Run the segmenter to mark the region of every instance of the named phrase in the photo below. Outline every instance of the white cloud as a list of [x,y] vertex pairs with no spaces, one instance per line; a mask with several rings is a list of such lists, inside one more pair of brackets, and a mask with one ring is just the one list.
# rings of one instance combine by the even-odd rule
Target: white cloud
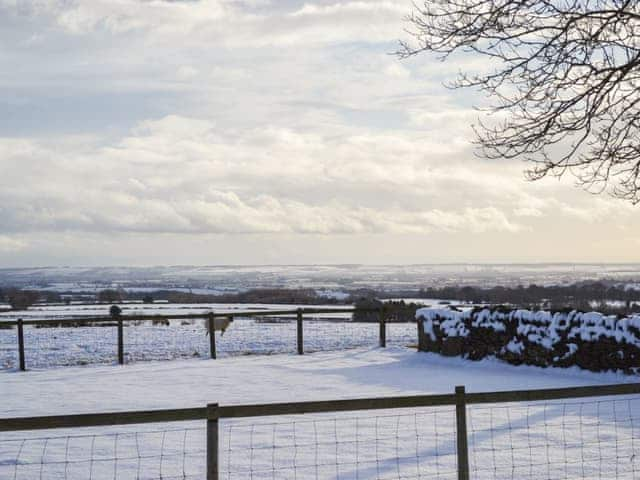
[[28,245],[26,241],[8,236],[4,235],[0,235],[0,253],[11,253],[20,251],[26,249]]
[[394,62],[389,64],[384,70],[384,73],[389,76],[394,77],[406,78],[410,77],[411,73],[409,69],[405,68],[404,66],[399,63]]
[[[635,210],[606,198],[594,198],[562,182],[525,183],[520,163],[474,159],[469,126],[477,116],[470,93],[444,91],[439,82],[464,66],[488,68],[467,56],[457,64],[442,64],[420,56],[400,62],[389,56],[402,32],[402,18],[411,8],[410,0],[326,1],[201,0],[196,2],[120,0],[0,0],[0,56],[3,61],[0,100],[8,112],[0,123],[0,228],[3,248],[25,255],[36,245],[44,258],[57,237],[56,251],[81,250],[99,256],[134,237],[152,250],[162,236],[179,244],[229,236],[228,249],[253,237],[261,249],[266,236],[277,237],[264,250],[302,251],[314,235],[337,242],[356,237],[369,244],[353,242],[350,253],[375,252],[392,237],[397,251],[408,252],[406,240],[428,235],[434,258],[457,242],[466,256],[481,258],[494,247],[498,256],[519,248],[528,255],[559,228],[566,253],[594,231],[622,229],[630,239],[636,231]],[[420,262],[422,247],[415,246],[410,256]],[[94,238],[86,249],[80,238]],[[277,243],[288,237],[286,249]]]
[[[425,196],[432,198],[448,183],[465,184],[455,169],[452,175],[441,169],[430,170],[424,160],[424,150],[445,156],[449,151],[426,139],[386,134],[356,134],[334,138],[279,128],[265,128],[239,132],[220,129],[207,120],[170,116],[159,120],[143,122],[124,138],[107,145],[94,141],[74,146],[67,144],[64,154],[57,153],[58,145],[18,139],[0,141],[0,151],[6,160],[0,195],[2,221],[12,231],[45,231],[70,230],[175,233],[314,233],[318,234],[393,233],[443,231],[517,231],[520,227],[509,220],[505,213],[489,203],[484,206],[465,207],[464,203],[446,208],[434,204],[426,209],[423,203]],[[41,175],[42,165],[47,165],[47,177]],[[391,203],[381,202],[381,195],[392,199]],[[25,181],[31,185],[29,189],[21,188]]]

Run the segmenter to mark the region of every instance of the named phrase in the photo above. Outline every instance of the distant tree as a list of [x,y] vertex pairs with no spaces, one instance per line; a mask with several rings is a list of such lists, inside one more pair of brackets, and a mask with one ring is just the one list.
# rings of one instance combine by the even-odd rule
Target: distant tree
[[143,303],[147,304],[151,304],[154,303],[154,297],[149,294],[145,294],[142,299]]
[[413,41],[405,42],[398,53],[403,58],[430,51],[446,61],[456,52],[469,52],[483,60],[478,71],[464,71],[449,85],[454,88],[476,87],[485,92],[494,101],[489,110],[498,114],[494,125],[480,124],[476,129],[478,143],[484,156],[491,158],[523,158],[532,163],[526,174],[532,181],[550,175],[559,177],[570,171],[587,190],[600,193],[609,186],[612,194],[636,204],[640,201],[640,1],[632,0],[422,0],[408,18]]
[[98,294],[98,302],[108,303],[121,302],[126,298],[126,292],[121,289],[107,289],[101,290]]
[[357,310],[353,313],[352,317],[353,321],[362,322],[378,322],[380,318],[380,313],[374,310],[383,308],[383,303],[379,300],[373,297],[361,297],[354,302],[354,306]]
[[116,305],[112,305],[110,308],[110,316],[113,317],[119,317],[121,314],[122,310],[120,307]]
[[46,292],[43,292],[44,297],[44,301],[47,303],[58,303],[62,301],[62,298],[60,294],[61,293],[49,291],[44,291]]
[[14,311],[15,310],[27,310],[28,308],[39,300],[40,296],[37,292],[27,290],[13,289],[9,289],[5,294],[6,299]]

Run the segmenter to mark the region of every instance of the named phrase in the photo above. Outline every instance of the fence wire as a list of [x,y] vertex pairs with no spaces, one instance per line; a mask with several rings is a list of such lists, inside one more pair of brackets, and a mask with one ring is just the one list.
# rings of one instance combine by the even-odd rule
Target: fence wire
[[346,416],[318,416],[314,419],[302,419],[270,423],[224,424],[220,454],[221,466],[220,479],[232,480],[239,479],[271,480],[280,479],[333,479],[337,480],[366,479],[457,479],[455,447],[455,411],[451,408],[433,409],[393,414]]
[[4,480],[117,480],[200,479],[205,478],[205,430],[201,427],[169,428],[141,431],[125,431],[76,435],[31,436],[26,438],[0,440],[0,478]]
[[[82,365],[93,364],[111,364],[117,360],[117,330],[115,324],[94,324],[83,326],[51,326],[43,327],[28,325],[24,327],[25,356],[28,368],[44,368],[56,366]],[[8,369],[14,369],[18,367],[17,328],[13,327],[9,329],[0,329],[0,353],[3,357],[0,361],[3,368]]]
[[[220,479],[369,480],[458,479],[456,415],[454,406],[439,407],[326,414],[288,415],[257,421],[223,419],[219,421],[218,462]],[[640,479],[640,396],[618,398],[481,405],[467,405],[467,437],[469,446],[470,476],[472,480],[525,478],[553,480],[584,479],[631,480]],[[184,422],[180,428],[157,424],[120,430],[89,428],[82,434],[65,435],[63,430],[49,436],[41,432],[14,432],[0,437],[0,478],[10,480],[35,479],[91,480],[116,479],[136,480],[205,478],[207,453],[204,422]]]
[[471,469],[471,478],[491,480],[521,478],[567,479],[640,479],[640,398],[538,403],[527,405],[468,406],[468,433]]
[[[57,326],[42,328],[30,325],[24,326],[26,363],[28,368],[97,364],[112,364],[117,362],[117,328],[115,323],[96,323],[89,325],[73,326],[73,321],[69,321],[67,326]],[[126,363],[148,361],[196,358],[210,358],[209,339],[206,334],[205,321],[200,319],[181,320],[124,321],[124,357]],[[224,333],[216,332],[217,357],[248,355],[259,355],[297,352],[296,316],[278,318],[236,318]],[[379,342],[379,327],[378,323],[354,322],[341,319],[335,320],[305,319],[303,326],[305,352],[332,351],[356,348],[377,346]],[[0,329],[0,369],[16,369],[18,365],[17,329],[13,328]],[[415,345],[417,336],[415,323],[388,323],[387,328],[387,345]]]
[[412,346],[416,346],[418,341],[417,326],[417,322],[388,322],[386,325],[386,338],[388,347],[394,345],[407,347]]

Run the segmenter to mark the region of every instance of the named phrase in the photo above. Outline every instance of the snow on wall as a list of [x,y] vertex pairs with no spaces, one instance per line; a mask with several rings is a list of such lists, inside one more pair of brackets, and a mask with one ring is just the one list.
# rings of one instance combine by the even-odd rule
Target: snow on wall
[[423,308],[416,311],[416,317],[421,324],[420,349],[448,355],[457,355],[476,360],[492,355],[514,364],[530,364],[542,366],[567,366],[576,365],[593,371],[620,370],[630,373],[640,373],[640,315],[621,317],[594,312],[564,311],[534,311],[501,307],[493,308],[484,307],[463,311],[447,308]]

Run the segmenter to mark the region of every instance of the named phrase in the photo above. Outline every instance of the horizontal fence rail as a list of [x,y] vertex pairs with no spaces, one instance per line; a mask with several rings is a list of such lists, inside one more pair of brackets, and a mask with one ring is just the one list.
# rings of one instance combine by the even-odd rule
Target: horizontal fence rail
[[[384,308],[324,308],[302,307],[295,309],[269,310],[236,310],[225,312],[206,312],[183,314],[151,315],[126,315],[116,312],[109,316],[96,316],[47,319],[30,319],[4,320],[0,321],[0,327],[17,327],[18,360],[19,370],[24,371],[27,367],[27,362],[25,350],[25,326],[44,327],[51,326],[60,328],[97,325],[101,326],[116,327],[116,354],[117,362],[121,365],[125,363],[125,323],[149,321],[161,323],[171,320],[204,320],[209,336],[208,346],[210,358],[217,359],[217,352],[215,320],[241,318],[287,316],[296,324],[296,334],[295,338],[297,354],[303,355],[305,351],[304,336],[305,323],[318,321],[303,317],[307,315],[330,314],[374,314],[378,321],[353,321],[340,323],[359,324],[373,324],[378,323],[378,345],[386,348],[387,340],[387,322]],[[312,328],[311,333],[318,329]]]
[[[445,406],[456,406],[456,393],[423,395],[384,397],[321,401],[315,401],[219,406],[218,411],[219,418],[243,418],[261,416],[272,416],[368,410]],[[168,422],[206,419],[207,407],[121,412],[97,413],[70,415],[7,418],[0,419],[0,432],[60,428],[68,428],[145,423]],[[465,404],[504,403],[531,401],[539,401],[640,394],[640,383],[617,384],[545,389],[484,392],[465,392]]]
[[[269,316],[276,316],[287,315],[296,316],[299,310],[303,314],[355,313],[357,312],[368,313],[373,313],[380,312],[380,308],[311,308],[303,307],[305,308],[281,310],[234,310],[226,312],[210,312],[183,314],[123,315],[119,317],[124,321],[142,321],[167,320],[196,319],[206,319],[212,316],[215,318]],[[58,324],[65,321],[83,323],[111,323],[115,321],[114,316],[97,316],[77,317],[73,317],[56,319],[30,319],[22,320],[22,325],[35,325]],[[0,326],[16,326],[21,320],[1,320]]]
[[[594,397],[595,412],[600,412],[604,397],[640,395],[640,383],[611,385],[493,392],[466,393],[463,386],[456,387],[455,393],[445,394],[284,403],[244,405],[226,405],[210,404],[204,407],[162,410],[118,412],[0,419],[0,432],[8,432],[192,421],[207,421],[203,437],[207,448],[197,450],[206,462],[206,480],[219,480],[222,462],[226,460],[227,478],[233,478],[228,457],[234,452],[246,451],[252,462],[236,475],[253,474],[259,467],[254,463],[254,455],[264,451],[267,459],[276,462],[275,452],[285,453],[288,444],[293,450],[294,466],[267,466],[268,478],[281,478],[275,472],[298,468],[299,478],[332,478],[336,475],[320,475],[320,467],[325,468],[333,464],[318,463],[318,449],[335,444],[335,469],[341,466],[364,467],[369,463],[379,470],[384,462],[398,472],[383,478],[429,478],[420,474],[420,450],[412,445],[422,437],[424,441],[429,442],[428,434],[414,421],[432,419],[435,438],[435,450],[429,449],[423,455],[434,454],[436,472],[440,454],[442,463],[456,470],[450,473],[459,480],[465,480],[486,471],[496,479],[498,455],[514,458],[528,458],[521,451],[532,453],[532,439],[529,435],[529,406],[516,408],[526,409],[527,415],[521,426],[511,423],[493,425],[493,413],[482,414],[480,420],[490,422],[491,431],[480,429],[472,423],[468,427],[468,409],[470,405],[494,403],[494,409],[507,408],[500,405]],[[634,418],[630,405],[627,416],[617,415],[609,419],[613,426],[598,418],[587,417],[588,422],[583,422],[581,405],[578,410],[580,435],[577,440],[566,441],[566,426],[572,423],[562,418],[557,425],[561,425],[562,444],[569,449],[580,449],[581,459],[562,459],[563,479],[573,464],[581,463],[584,471],[584,450],[594,446],[594,438],[583,436],[582,429],[595,425],[599,428],[610,427],[610,432],[601,440],[597,429],[595,445],[599,449],[595,458],[598,469],[613,469],[613,478],[637,478],[636,460],[640,443],[633,431]],[[381,410],[413,409],[423,407],[429,409],[418,414],[387,414],[370,420],[366,417],[312,420],[289,423],[273,423],[230,426],[224,433],[231,435],[232,431],[248,433],[248,437],[240,436],[242,448],[233,446],[230,436],[223,445],[219,429],[221,420],[257,417]],[[494,431],[508,433],[507,438],[513,441],[511,435],[519,433],[517,428],[525,428],[526,436],[517,437],[529,445],[509,444],[504,453],[495,447]],[[484,463],[473,462],[470,469],[470,459],[475,457],[476,442],[490,434],[490,448],[479,449],[479,453],[490,452]],[[337,431],[332,433],[327,426],[336,428],[337,422],[356,427],[352,441],[339,436]],[[547,469],[554,465],[550,445],[536,444],[538,455],[546,455]],[[613,436],[623,428],[623,417],[631,426],[631,437],[619,439]],[[355,452],[355,462],[340,460],[339,444],[346,449],[344,455]],[[452,417],[453,422],[440,420],[440,427],[451,429],[451,433],[438,433],[438,419],[443,415]],[[309,464],[296,466],[295,455],[307,453]],[[278,428],[286,435],[284,444],[277,444],[276,432]],[[532,469],[542,460],[531,457],[525,466]],[[608,465],[603,460],[603,453],[616,452],[606,458],[621,465]],[[547,434],[547,406],[541,411],[544,415],[543,434]],[[406,475],[400,471],[407,468],[418,471],[416,476]],[[393,432],[378,432],[379,420],[381,425],[391,428]],[[40,479],[45,461],[44,450],[41,456]],[[437,409],[444,406],[455,408],[441,411],[436,418]],[[514,464],[510,471],[511,478],[517,478]],[[562,403],[560,410],[564,416],[568,404]],[[7,460],[3,460],[0,449],[0,465],[8,465]],[[186,447],[176,446],[184,457]],[[367,453],[376,457],[372,460],[363,459]],[[303,468],[311,468],[309,475],[304,475]],[[112,459],[117,462],[117,445]],[[318,427],[327,439],[318,436]],[[300,427],[296,441],[296,423]],[[485,462],[493,463],[494,467],[488,468]],[[385,445],[386,452],[377,451]],[[444,443],[438,444],[438,434]],[[541,415],[538,410],[531,418]],[[20,466],[16,458],[16,469]],[[124,431],[123,436],[132,434]],[[537,442],[544,440],[537,436]],[[221,458],[220,451],[226,455]]]

